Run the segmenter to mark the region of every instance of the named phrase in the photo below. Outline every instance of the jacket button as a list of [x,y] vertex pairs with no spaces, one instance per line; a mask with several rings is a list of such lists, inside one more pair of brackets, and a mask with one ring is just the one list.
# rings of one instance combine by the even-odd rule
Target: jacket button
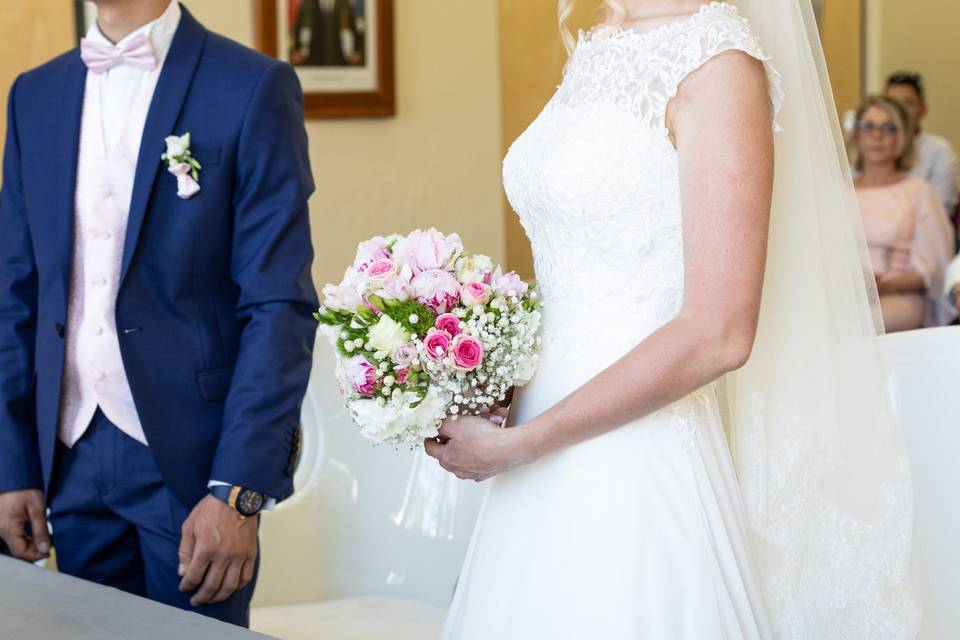
[[56,332],[59,337],[63,338],[65,334],[65,328],[63,324],[59,323],[58,322],[55,326],[55,328]]

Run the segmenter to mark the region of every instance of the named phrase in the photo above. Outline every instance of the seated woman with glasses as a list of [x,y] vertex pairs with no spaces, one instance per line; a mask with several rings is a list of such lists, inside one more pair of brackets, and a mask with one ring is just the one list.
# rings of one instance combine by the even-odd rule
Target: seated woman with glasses
[[944,273],[953,253],[953,232],[937,193],[924,179],[908,175],[913,157],[913,128],[906,111],[898,102],[882,96],[866,98],[856,114],[856,124],[850,139],[851,156],[858,174],[855,184],[879,293],[885,326],[889,332],[946,324],[953,314],[943,299]]

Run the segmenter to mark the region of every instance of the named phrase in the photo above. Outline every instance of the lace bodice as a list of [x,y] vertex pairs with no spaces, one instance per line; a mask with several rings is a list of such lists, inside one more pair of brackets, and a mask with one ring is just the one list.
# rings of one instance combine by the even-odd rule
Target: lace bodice
[[685,77],[715,55],[728,50],[740,50],[766,63],[775,114],[782,100],[778,74],[770,65],[747,21],[730,4],[714,2],[687,18],[645,32],[607,28],[581,35],[561,85],[541,114],[512,146],[504,162],[504,188],[531,241],[537,279],[546,305],[544,338],[548,345],[551,331],[557,329],[551,317],[570,325],[570,314],[548,312],[571,302],[595,315],[616,305],[618,315],[629,309],[633,326],[650,331],[672,318],[680,309],[683,293],[681,214],[677,154],[668,137],[664,122],[667,105]]

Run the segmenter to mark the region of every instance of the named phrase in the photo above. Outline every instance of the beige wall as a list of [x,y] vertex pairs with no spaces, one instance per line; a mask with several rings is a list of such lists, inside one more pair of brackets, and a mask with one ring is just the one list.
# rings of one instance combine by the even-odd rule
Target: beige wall
[[0,106],[0,140],[5,139],[6,121],[6,107],[9,89],[17,75],[72,47],[75,39],[74,30],[73,5],[65,0],[31,0],[27,2],[5,2],[0,13]]
[[[468,248],[503,261],[505,250],[500,178],[501,138],[496,5],[492,2],[459,2],[416,0],[396,0],[398,116],[384,120],[307,121],[317,192],[310,201],[316,259],[313,272],[318,285],[340,277],[358,242],[376,234],[408,231],[416,227],[432,226],[461,234]],[[0,15],[0,83],[4,95],[16,74],[74,45],[72,6],[67,0],[35,0],[6,4]],[[207,27],[246,44],[253,43],[253,0],[185,0],[185,4]]]
[[960,110],[960,74],[957,69],[960,58],[960,35],[957,30],[960,23],[960,4],[954,0],[867,0],[872,6],[871,16],[875,17],[875,30],[872,35],[878,39],[874,49],[879,59],[875,63],[875,71],[871,80],[872,89],[878,90],[885,76],[894,70],[909,69],[922,71],[926,79],[930,111],[925,127],[950,139],[956,146],[960,146],[960,119],[956,118]]
[[[367,237],[432,225],[448,232],[459,231],[469,249],[503,260],[505,251],[500,178],[500,96],[498,79],[497,22],[496,4],[486,1],[396,0],[398,116],[384,120],[308,121],[311,155],[318,190],[311,201],[314,244],[317,254],[314,271],[318,286],[340,276],[353,255],[356,244]],[[249,45],[252,41],[252,2],[241,0],[184,0],[193,13],[210,28]]]
[[821,37],[835,99],[840,114],[857,107],[862,97],[862,80],[863,60],[861,44],[863,0],[826,0],[823,4],[823,13],[821,19]]

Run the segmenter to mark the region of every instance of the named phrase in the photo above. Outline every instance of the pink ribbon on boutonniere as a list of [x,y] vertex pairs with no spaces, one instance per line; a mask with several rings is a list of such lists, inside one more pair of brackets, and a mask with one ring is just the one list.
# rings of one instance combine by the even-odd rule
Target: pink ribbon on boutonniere
[[193,168],[189,163],[181,162],[168,167],[168,172],[177,177],[177,196],[183,199],[188,199],[200,191],[200,187],[197,181],[191,175]]

